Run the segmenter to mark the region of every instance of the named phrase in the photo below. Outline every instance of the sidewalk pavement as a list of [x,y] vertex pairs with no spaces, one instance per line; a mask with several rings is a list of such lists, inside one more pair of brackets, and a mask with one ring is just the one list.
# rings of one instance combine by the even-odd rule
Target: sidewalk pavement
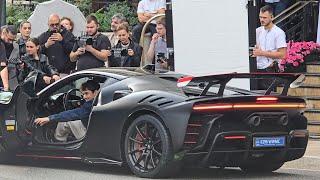
[[309,140],[306,152],[304,156],[310,156],[319,157],[320,159],[320,140],[313,140],[309,139]]

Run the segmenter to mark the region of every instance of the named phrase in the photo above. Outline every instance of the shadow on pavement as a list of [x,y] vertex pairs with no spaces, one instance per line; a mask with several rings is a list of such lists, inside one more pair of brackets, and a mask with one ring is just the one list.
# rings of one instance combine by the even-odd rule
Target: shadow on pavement
[[[208,168],[204,169],[198,168],[188,168],[181,170],[178,174],[168,179],[236,179],[265,179],[302,179],[306,177],[300,174],[296,174],[288,172],[282,172],[281,170],[276,172],[263,174],[247,174],[243,172],[238,168],[228,168],[224,169],[218,168]],[[8,164],[6,165],[19,166],[23,166],[41,168],[46,168],[58,170],[66,170],[93,173],[103,175],[103,174],[110,175],[115,175],[126,176],[134,178],[135,176],[131,173],[129,169],[124,167],[103,165],[93,165],[87,164],[77,161],[53,160],[20,158],[13,163]]]

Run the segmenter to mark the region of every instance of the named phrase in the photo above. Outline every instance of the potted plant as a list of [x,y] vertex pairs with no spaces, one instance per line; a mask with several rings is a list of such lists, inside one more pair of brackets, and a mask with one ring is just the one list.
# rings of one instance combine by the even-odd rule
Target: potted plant
[[280,69],[284,72],[298,73],[305,72],[306,70],[306,62],[316,61],[319,59],[320,45],[314,42],[292,42],[292,41],[287,44],[287,53],[285,58],[281,60],[280,65]]

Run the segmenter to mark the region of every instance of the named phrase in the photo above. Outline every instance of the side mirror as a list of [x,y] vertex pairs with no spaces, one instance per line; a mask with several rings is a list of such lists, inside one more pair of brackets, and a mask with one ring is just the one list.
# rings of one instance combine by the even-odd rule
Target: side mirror
[[121,98],[132,93],[132,91],[130,90],[117,90],[119,91],[115,91],[113,96],[113,100],[116,100]]
[[301,74],[299,77],[290,84],[290,88],[296,88],[300,86],[301,86],[305,79],[306,78],[305,75]]

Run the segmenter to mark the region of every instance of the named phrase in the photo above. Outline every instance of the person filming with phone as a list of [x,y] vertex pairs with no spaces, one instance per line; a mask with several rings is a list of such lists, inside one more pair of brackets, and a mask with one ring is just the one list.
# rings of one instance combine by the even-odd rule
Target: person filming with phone
[[156,23],[156,29],[157,33],[154,34],[151,41],[150,46],[146,55],[146,58],[149,64],[155,64],[155,68],[156,70],[159,69],[165,70],[169,69],[168,56],[167,50],[166,31],[165,17],[161,17]]
[[38,37],[40,44],[42,53],[46,55],[48,58],[50,66],[51,65],[57,69],[59,73],[63,76],[70,73],[73,69],[74,68],[69,58],[69,55],[73,47],[75,40],[73,34],[66,29],[60,26],[60,18],[57,14],[53,14],[49,16],[48,21],[48,25],[49,29]]
[[109,67],[139,67],[140,65],[141,58],[142,54],[142,47],[133,41],[130,37],[130,32],[127,23],[122,23],[117,27],[116,32],[117,35],[119,40],[117,44],[111,49],[110,53],[110,57],[108,63]]

